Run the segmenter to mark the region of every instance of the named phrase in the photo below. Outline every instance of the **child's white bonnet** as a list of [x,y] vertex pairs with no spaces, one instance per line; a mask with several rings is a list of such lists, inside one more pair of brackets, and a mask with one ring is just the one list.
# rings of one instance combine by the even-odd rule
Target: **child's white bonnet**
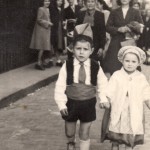
[[121,48],[118,53],[118,59],[121,63],[123,60],[124,56],[128,53],[132,53],[136,54],[139,58],[140,62],[140,64],[144,63],[146,59],[146,55],[144,51],[138,47],[134,46],[125,46]]

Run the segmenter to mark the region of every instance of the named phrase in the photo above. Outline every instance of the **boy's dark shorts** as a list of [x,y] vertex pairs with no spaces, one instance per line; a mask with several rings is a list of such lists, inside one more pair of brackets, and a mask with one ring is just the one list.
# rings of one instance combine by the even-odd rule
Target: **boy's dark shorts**
[[96,118],[96,111],[95,107],[96,103],[96,99],[94,96],[94,98],[87,100],[76,100],[68,99],[66,106],[67,105],[68,112],[68,116],[62,116],[62,117],[65,121],[72,122],[77,122],[75,121],[80,120],[82,122],[90,122],[95,120]]

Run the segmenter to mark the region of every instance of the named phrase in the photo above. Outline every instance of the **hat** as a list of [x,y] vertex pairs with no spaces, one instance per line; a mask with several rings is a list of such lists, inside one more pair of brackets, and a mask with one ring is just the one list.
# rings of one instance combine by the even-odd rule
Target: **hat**
[[121,48],[118,53],[118,59],[121,63],[122,62],[125,55],[125,54],[129,53],[133,53],[137,55],[139,57],[140,63],[140,64],[144,63],[146,59],[146,55],[144,51],[138,47],[134,46],[125,46]]
[[[73,41],[73,38],[77,37],[79,35],[84,35],[90,37],[93,41],[93,34],[90,24],[86,23],[85,24],[81,24],[76,26],[74,30],[74,31],[68,33],[67,36],[71,38],[72,38]],[[69,44],[66,49],[70,51],[71,53],[73,50],[73,46],[71,42],[70,46]]]
[[74,30],[74,37],[76,37],[78,35],[84,35],[90,37],[93,41],[93,34],[90,24],[86,23],[85,24],[77,25]]
[[72,38],[78,35],[85,35],[89,37],[93,40],[93,34],[90,24],[86,23],[84,24],[82,24],[75,26],[74,31],[69,32],[67,35],[68,37]]

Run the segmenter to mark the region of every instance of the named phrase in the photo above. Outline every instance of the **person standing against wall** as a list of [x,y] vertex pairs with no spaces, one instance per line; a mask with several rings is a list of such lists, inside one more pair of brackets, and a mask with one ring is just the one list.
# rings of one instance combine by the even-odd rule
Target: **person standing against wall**
[[36,24],[35,24],[33,32],[31,41],[30,46],[31,49],[35,49],[38,50],[38,61],[36,65],[35,66],[36,69],[40,70],[44,70],[46,68],[44,67],[49,67],[53,65],[52,60],[49,58],[50,59],[48,63],[46,65],[43,61],[43,57],[44,51],[51,51],[51,41],[50,37],[51,33],[51,28],[53,25],[53,24],[50,19],[50,15],[48,7],[49,7],[50,3],[50,1],[48,0],[44,0],[43,2],[43,6],[38,9]]

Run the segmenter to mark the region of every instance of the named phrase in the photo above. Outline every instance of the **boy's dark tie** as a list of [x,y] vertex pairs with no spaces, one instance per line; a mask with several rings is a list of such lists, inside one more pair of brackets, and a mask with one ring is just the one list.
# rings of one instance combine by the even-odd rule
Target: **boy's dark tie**
[[84,64],[83,62],[80,62],[79,76],[79,83],[85,83],[86,75],[85,71]]

